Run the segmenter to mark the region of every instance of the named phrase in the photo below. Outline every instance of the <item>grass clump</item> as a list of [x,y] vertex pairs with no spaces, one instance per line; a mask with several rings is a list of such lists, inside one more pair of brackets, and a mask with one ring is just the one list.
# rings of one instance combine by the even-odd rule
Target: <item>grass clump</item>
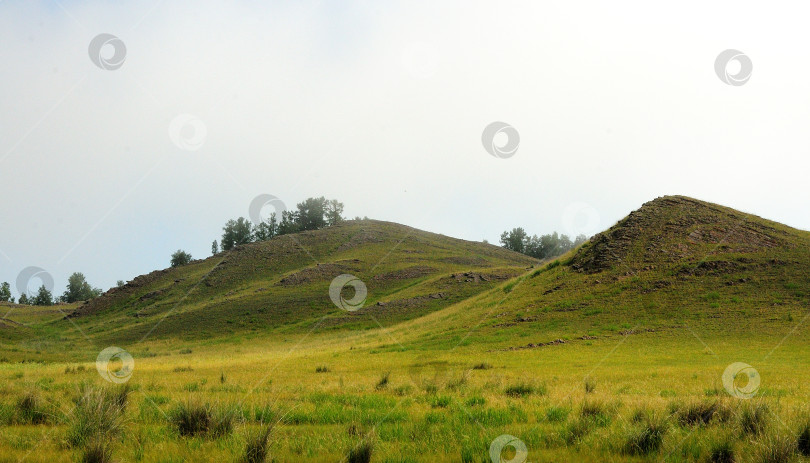
[[82,451],[79,459],[80,463],[113,463],[113,457],[112,446],[107,442],[95,440],[86,445]]
[[558,423],[565,422],[570,412],[569,408],[558,406],[550,406],[546,411],[546,420],[553,423]]
[[729,413],[728,409],[724,407],[718,402],[703,401],[691,403],[678,409],[676,413],[678,422],[683,426],[687,426],[704,425],[709,424],[714,417],[718,417],[721,421],[726,419]]
[[476,364],[471,368],[474,370],[488,370],[494,368],[491,364],[484,362]]
[[521,398],[529,395],[536,394],[543,395],[547,392],[545,386],[543,385],[536,387],[533,385],[526,383],[519,383],[510,386],[506,388],[504,392],[507,396],[515,398]]
[[270,444],[269,437],[274,426],[262,426],[259,430],[248,434],[244,455],[241,461],[243,463],[264,463],[267,459],[269,455],[269,450]]
[[773,435],[765,438],[760,444],[757,452],[755,461],[762,463],[787,463],[795,460],[797,451],[795,440],[791,438],[777,435]]
[[390,372],[387,372],[382,375],[380,379],[375,386],[375,390],[381,390],[386,389],[389,384],[390,380]]
[[125,423],[124,414],[128,399],[129,388],[125,386],[115,389],[107,389],[97,388],[83,384],[74,400],[75,408],[70,416],[67,437],[68,444],[73,447],[87,446],[86,451],[94,455],[100,455],[109,450],[97,447],[102,443],[120,434],[123,430]]
[[732,442],[726,440],[713,445],[710,452],[709,459],[710,463],[736,463],[736,458],[734,448]]
[[203,436],[211,438],[217,438],[231,433],[233,428],[233,413],[231,413],[209,405],[196,402],[188,401],[177,405],[170,411],[169,418],[170,422],[180,435],[185,437],[194,436]]
[[756,402],[749,404],[743,408],[740,414],[740,427],[743,433],[755,435],[762,433],[767,426],[768,422],[769,407],[763,402]]
[[647,455],[658,452],[662,446],[664,437],[667,431],[667,427],[666,422],[652,418],[645,422],[640,429],[632,431],[625,444],[625,453],[632,455]]
[[596,424],[603,426],[610,422],[610,416],[612,413],[612,408],[603,402],[599,401],[583,401],[580,411],[580,417],[591,420]]
[[373,451],[373,446],[371,442],[365,441],[350,449],[346,457],[347,463],[370,463]]
[[40,395],[37,391],[31,390],[23,394],[18,400],[15,406],[15,422],[22,424],[31,424],[35,425],[44,424],[50,421],[50,416],[47,412]]
[[595,391],[596,387],[596,383],[593,379],[589,378],[588,378],[584,381],[584,385],[585,393],[588,394],[592,393]]
[[810,422],[803,424],[799,431],[797,441],[797,450],[801,455],[806,457],[810,456]]

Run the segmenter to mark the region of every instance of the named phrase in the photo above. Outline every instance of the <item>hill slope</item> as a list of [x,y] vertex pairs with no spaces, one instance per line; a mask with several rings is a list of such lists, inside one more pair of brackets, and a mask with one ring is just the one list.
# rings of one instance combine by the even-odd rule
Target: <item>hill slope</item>
[[[277,237],[269,241],[239,246],[235,249],[182,267],[161,270],[136,278],[123,287],[112,289],[101,297],[79,307],[63,325],[69,323],[90,337],[118,342],[131,342],[147,337],[176,336],[187,339],[229,335],[244,332],[311,330],[316,323],[322,329],[346,327],[371,328],[388,325],[441,309],[485,290],[522,272],[537,260],[492,245],[455,239],[391,223],[375,221],[350,221],[340,225],[321,230]],[[364,308],[354,312],[342,310],[332,303],[329,296],[329,284],[340,274],[351,274],[363,281],[369,290]],[[345,298],[353,297],[350,289]]]
[[525,273],[500,289],[403,327],[403,331],[415,332],[429,346],[438,333],[473,344],[490,344],[504,348],[542,347],[549,343],[646,332],[688,333],[692,328],[736,335],[745,332],[783,334],[802,318],[810,305],[810,233],[717,205],[679,196],[668,196],[648,202],[609,229],[595,236],[579,249],[539,269]]

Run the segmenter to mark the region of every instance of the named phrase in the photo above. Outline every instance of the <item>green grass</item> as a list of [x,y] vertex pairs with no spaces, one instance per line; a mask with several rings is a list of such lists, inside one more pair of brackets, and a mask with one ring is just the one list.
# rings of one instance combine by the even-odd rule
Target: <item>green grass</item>
[[[574,253],[547,265],[491,246],[447,238],[381,222],[363,221],[296,236],[309,255],[288,236],[241,248],[224,259],[209,259],[150,275],[88,307],[65,307],[84,314],[69,320],[41,308],[15,308],[8,317],[26,327],[0,327],[0,455],[10,461],[117,461],[166,462],[273,461],[488,462],[490,444],[499,435],[514,435],[526,444],[529,461],[807,461],[810,451],[807,408],[810,388],[800,376],[810,352],[810,332],[796,326],[806,313],[810,286],[810,235],[754,217],[746,218],[733,210],[671,197],[650,204]],[[136,363],[126,393],[103,380],[94,365],[100,349],[114,344],[132,353]],[[368,285],[367,312],[347,313],[330,303],[328,284],[339,273],[354,273]],[[747,362],[757,369],[762,384],[752,400],[734,398],[723,388],[722,373],[733,362]],[[138,341],[164,317],[151,336]]]

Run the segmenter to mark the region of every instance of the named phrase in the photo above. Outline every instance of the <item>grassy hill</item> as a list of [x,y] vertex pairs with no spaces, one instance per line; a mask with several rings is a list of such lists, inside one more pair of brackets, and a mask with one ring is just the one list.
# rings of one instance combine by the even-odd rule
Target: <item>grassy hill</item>
[[[130,344],[146,339],[182,339],[187,341],[254,334],[283,333],[341,329],[362,330],[387,326],[445,308],[489,289],[524,272],[539,261],[492,245],[455,239],[391,223],[367,220],[349,222],[322,230],[280,236],[268,241],[248,244],[181,267],[160,270],[136,278],[122,287],[113,289],[86,304],[61,309],[70,315],[68,320],[52,320],[46,324],[39,324],[36,333],[44,342],[50,337],[82,344],[89,340],[94,344]],[[367,285],[368,297],[361,310],[350,312],[337,307],[329,298],[329,285],[340,274],[352,274]],[[23,323],[37,310],[13,312],[11,319]]]
[[760,335],[778,333],[804,316],[810,302],[810,233],[717,205],[683,197],[663,197],[645,204],[609,229],[597,235],[579,249],[555,261],[517,277],[502,288],[429,317],[424,323],[446,333],[464,337],[476,325],[475,343],[493,343],[501,347],[524,347],[515,341],[538,344],[560,340],[572,340],[631,333],[696,329],[731,334],[754,329]]
[[[544,264],[491,245],[462,241],[385,222],[361,221],[250,245],[178,268],[157,271],[138,278],[85,305],[55,308],[13,308],[0,328],[0,461],[77,461],[94,448],[75,436],[93,437],[86,424],[98,419],[84,397],[127,397],[120,427],[103,431],[108,451],[121,461],[244,461],[244,452],[268,420],[277,423],[266,444],[274,461],[356,461],[368,445],[374,462],[490,462],[491,445],[502,435],[513,435],[526,445],[528,462],[663,461],[810,461],[810,386],[804,378],[810,347],[806,324],[810,306],[810,234],[745,213],[685,197],[673,196],[654,199],[575,251]],[[129,350],[136,363],[125,389],[103,380],[94,363],[99,351],[113,345]],[[338,309],[329,299],[329,284],[337,275],[354,274],[368,286],[366,305],[356,313]],[[212,423],[230,423],[219,431],[185,434],[176,417],[202,404]],[[753,372],[734,378],[731,390],[723,381],[724,370],[740,361],[750,365]],[[759,386],[749,401],[734,394],[755,378]],[[73,313],[66,319],[57,310]]]

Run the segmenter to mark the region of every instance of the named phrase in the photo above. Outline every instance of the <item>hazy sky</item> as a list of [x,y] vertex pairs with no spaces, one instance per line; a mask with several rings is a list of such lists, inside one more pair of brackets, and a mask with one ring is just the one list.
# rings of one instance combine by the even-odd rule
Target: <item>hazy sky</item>
[[[531,233],[600,231],[650,199],[667,194],[682,194],[716,202],[809,230],[808,156],[810,152],[809,29],[806,3],[684,2],[379,2],[153,1],[129,2],[4,0],[0,2],[0,266],[0,281],[14,282],[22,269],[37,265],[53,275],[58,295],[73,271],[83,271],[92,284],[105,288],[168,264],[170,254],[179,247],[205,258],[227,219],[247,214],[250,201],[259,194],[274,194],[290,207],[308,196],[326,196],[344,201],[347,215],[389,220],[460,238],[496,242],[501,230],[521,225]],[[512,158],[489,155],[482,144],[483,129],[496,120],[511,125],[519,133],[520,145]],[[728,85],[715,73],[715,59],[726,49],[737,49],[750,59],[753,73],[744,85]],[[91,42],[102,32],[118,37],[93,56]],[[734,60],[725,71],[735,75],[740,64]]]

